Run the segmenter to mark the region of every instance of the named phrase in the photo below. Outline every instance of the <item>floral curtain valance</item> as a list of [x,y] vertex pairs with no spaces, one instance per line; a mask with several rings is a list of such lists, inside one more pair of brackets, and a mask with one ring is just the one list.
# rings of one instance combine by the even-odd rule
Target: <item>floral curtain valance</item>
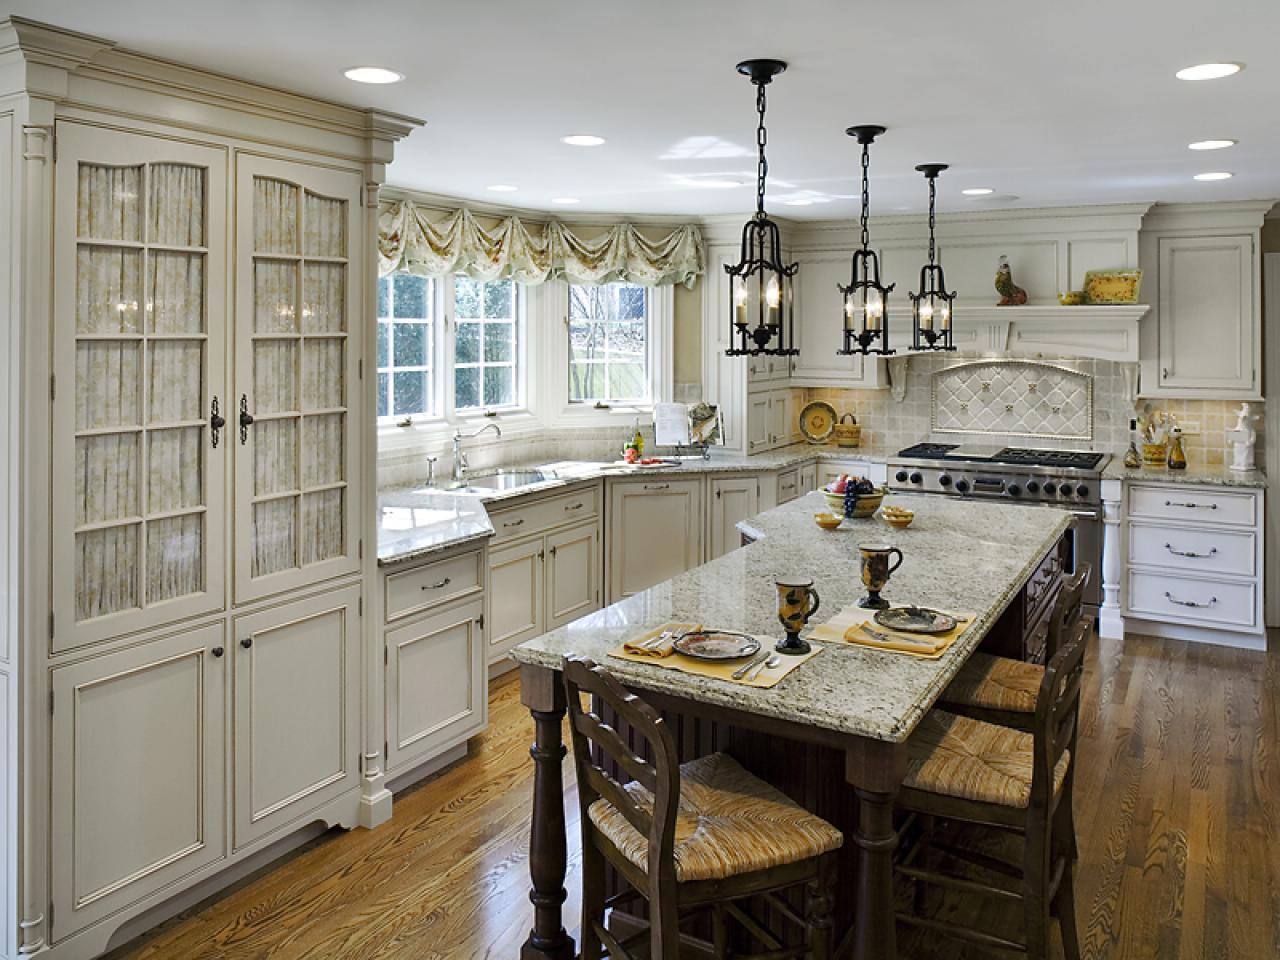
[[484,230],[468,209],[460,209],[433,223],[411,200],[399,200],[381,205],[378,228],[379,274],[385,275],[399,270],[428,277],[461,272],[477,279],[510,278],[524,284],[535,284],[562,277],[576,283],[601,284],[621,280],[648,286],[683,284],[691,288],[703,270],[703,246],[700,232],[695,225],[680,226],[658,240],[649,240],[628,223],[617,224],[591,240],[578,237],[558,221],[552,221],[536,236],[516,217],[505,218],[491,230]]

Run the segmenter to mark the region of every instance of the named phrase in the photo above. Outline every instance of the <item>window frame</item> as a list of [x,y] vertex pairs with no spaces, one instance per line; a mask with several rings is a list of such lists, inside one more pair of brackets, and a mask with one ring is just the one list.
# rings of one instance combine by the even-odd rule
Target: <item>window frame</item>
[[[474,407],[460,408],[456,407],[456,347],[459,322],[477,322],[472,319],[461,321],[457,319],[456,296],[456,280],[461,274],[451,274],[452,283],[439,283],[440,288],[449,287],[442,297],[446,331],[443,348],[449,361],[448,385],[442,383],[447,420],[464,422],[526,413],[530,412],[530,359],[532,355],[528,348],[527,324],[529,289],[511,278],[494,278],[508,280],[512,285],[514,330],[515,342],[512,365],[515,384],[515,398],[513,403],[495,407],[482,405]],[[485,365],[481,346],[481,359],[475,368],[480,370],[482,388]],[[475,280],[481,284],[494,281]],[[485,317],[478,320],[483,325]]]
[[[428,285],[428,318],[394,318],[394,273],[378,279],[375,288],[375,325],[373,365],[374,378],[373,389],[375,401],[374,409],[377,426],[402,426],[407,423],[424,423],[443,419],[440,384],[440,338],[443,316],[441,309],[440,284],[437,277],[421,277]],[[389,410],[394,404],[394,373],[398,372],[424,372],[428,374],[427,397],[427,411],[406,414],[393,412],[385,415],[377,415],[379,395],[378,377],[385,372],[389,375]],[[427,326],[426,349],[428,363],[423,366],[398,367],[394,362],[395,353],[394,328],[397,323]],[[384,322],[390,326],[388,340],[388,366],[384,368],[377,363],[378,336]],[[383,318],[378,307],[378,287],[384,279],[389,281],[390,294],[389,299],[391,317]]]

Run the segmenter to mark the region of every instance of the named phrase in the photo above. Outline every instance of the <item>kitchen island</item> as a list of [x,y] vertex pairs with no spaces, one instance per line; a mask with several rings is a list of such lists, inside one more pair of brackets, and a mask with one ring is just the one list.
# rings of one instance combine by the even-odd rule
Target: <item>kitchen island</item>
[[[846,855],[837,904],[837,924],[851,929],[852,955],[860,960],[896,957],[892,903],[893,801],[903,776],[905,744],[917,724],[962,665],[1058,549],[1071,517],[1055,509],[917,496],[894,498],[917,512],[914,525],[900,532],[878,520],[850,521],[830,534],[816,528],[811,516],[827,508],[821,494],[811,494],[745,522],[741,528],[755,543],[517,647],[512,655],[521,665],[522,699],[535,720],[531,869],[536,921],[521,956],[527,960],[568,960],[574,949],[561,921],[566,856],[561,727],[566,705],[559,672],[566,656],[584,656],[607,666],[621,682],[655,704],[675,725],[682,760],[722,748],[808,806],[846,829]],[[624,641],[670,621],[684,621],[771,637],[779,636],[773,579],[780,574],[811,575],[823,602],[818,623],[856,601],[864,592],[858,578],[857,544],[874,540],[900,546],[906,558],[885,592],[889,600],[973,613],[975,619],[945,655],[932,661],[852,646],[831,646],[770,689],[755,689],[608,656]]]

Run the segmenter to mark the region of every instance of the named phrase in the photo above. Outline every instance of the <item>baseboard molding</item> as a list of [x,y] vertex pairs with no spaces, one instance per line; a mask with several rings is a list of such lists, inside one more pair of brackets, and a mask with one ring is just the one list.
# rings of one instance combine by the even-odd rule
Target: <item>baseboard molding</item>
[[1124,617],[1124,630],[1126,634],[1136,634],[1251,650],[1265,651],[1267,645],[1265,633],[1248,633],[1144,620],[1132,617]]
[[412,768],[388,777],[387,788],[393,795],[433,775],[464,758],[468,755],[468,741],[464,741],[420,766]]

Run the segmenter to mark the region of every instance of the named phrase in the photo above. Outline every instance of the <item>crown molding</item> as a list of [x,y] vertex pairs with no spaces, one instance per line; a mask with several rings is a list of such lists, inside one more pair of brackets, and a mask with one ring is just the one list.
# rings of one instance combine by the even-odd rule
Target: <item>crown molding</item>
[[1274,199],[1183,204],[1157,204],[1144,220],[1144,228],[1154,230],[1201,229],[1239,229],[1258,230],[1278,202]]

